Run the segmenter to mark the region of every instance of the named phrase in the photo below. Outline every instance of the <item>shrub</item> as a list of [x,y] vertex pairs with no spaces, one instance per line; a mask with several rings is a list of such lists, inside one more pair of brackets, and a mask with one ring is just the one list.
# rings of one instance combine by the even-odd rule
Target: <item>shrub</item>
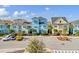
[[6,35],[4,34],[0,34],[0,36]]
[[60,36],[56,38],[59,40],[64,41],[70,41],[70,39],[68,37],[64,36]]
[[10,34],[11,33],[14,33],[15,31],[11,29],[9,29]]
[[76,36],[79,36],[79,31],[76,31]]
[[17,35],[16,38],[17,41],[22,41],[23,40],[23,36]]
[[44,45],[43,42],[35,39],[32,39],[29,44],[27,48],[26,49],[28,52],[33,53],[43,53],[44,49]]

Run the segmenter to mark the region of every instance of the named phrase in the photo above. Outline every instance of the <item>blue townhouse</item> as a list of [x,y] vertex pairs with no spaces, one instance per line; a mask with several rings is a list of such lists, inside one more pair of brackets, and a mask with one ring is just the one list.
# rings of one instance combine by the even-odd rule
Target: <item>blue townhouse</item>
[[48,32],[48,23],[46,18],[40,17],[33,17],[32,20],[32,34],[47,34]]

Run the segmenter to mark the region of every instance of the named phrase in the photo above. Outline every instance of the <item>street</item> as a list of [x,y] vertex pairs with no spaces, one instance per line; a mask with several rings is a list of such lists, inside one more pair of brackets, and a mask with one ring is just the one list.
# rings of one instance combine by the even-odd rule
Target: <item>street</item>
[[[79,50],[79,38],[75,38],[73,37],[69,39],[72,41],[61,41],[56,38],[57,37],[51,36],[43,36],[45,37],[41,36],[35,36],[37,37],[33,37],[39,40],[42,40],[47,48],[50,48],[52,50]],[[0,40],[0,52],[18,52],[18,54],[21,50],[23,53],[23,48],[24,50],[27,46],[29,41],[30,37],[31,39],[33,38],[29,36],[28,38],[29,38],[29,39],[28,39],[22,41],[5,41],[5,42]],[[26,35],[26,37],[27,37],[27,36]]]

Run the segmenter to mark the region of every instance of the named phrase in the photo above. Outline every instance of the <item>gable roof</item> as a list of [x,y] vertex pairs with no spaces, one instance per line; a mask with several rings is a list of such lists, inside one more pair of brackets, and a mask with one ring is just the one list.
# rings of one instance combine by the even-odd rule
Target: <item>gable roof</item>
[[32,23],[24,19],[15,19],[14,22],[14,24],[21,25],[26,24],[30,24]]
[[0,24],[12,24],[15,23],[11,20],[0,20]]
[[13,24],[17,25],[15,24],[20,25],[27,24],[31,24],[31,22],[23,19],[24,20],[20,19],[10,20],[2,20],[1,18],[0,23],[0,24],[4,24],[15,25]]
[[53,17],[51,18],[52,22],[53,23],[58,20],[61,19],[62,19],[68,23],[67,19],[65,18],[67,17]]

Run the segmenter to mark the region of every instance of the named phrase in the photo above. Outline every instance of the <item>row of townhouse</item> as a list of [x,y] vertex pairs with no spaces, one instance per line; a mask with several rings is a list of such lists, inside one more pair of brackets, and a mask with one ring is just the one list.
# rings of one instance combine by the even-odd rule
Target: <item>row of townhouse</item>
[[[65,34],[64,33],[66,29],[66,34],[70,33],[69,32],[69,24],[65,17],[52,17],[51,20],[51,22],[50,22],[53,28],[52,29],[52,34],[55,34],[56,31],[59,32],[61,31],[61,34]],[[33,18],[32,19],[32,28],[34,29],[33,33],[35,34],[36,33],[47,34],[48,32],[48,23],[49,23],[46,18],[40,17],[35,17]]]
[[[71,22],[67,22],[69,21],[65,18],[67,17],[52,17],[50,22],[52,26],[52,32],[51,30],[52,34],[56,35],[54,34],[58,33],[57,34],[59,33],[64,34],[77,34],[75,33],[79,31],[79,20],[78,20]],[[32,19],[32,29],[34,29],[33,34],[37,33],[46,34],[47,34],[49,29],[48,25],[49,23],[46,18],[40,17],[35,17],[33,18]],[[71,26],[72,26],[72,27],[71,28]]]
[[[5,33],[3,34],[7,33],[5,34],[10,33],[11,28],[13,30],[14,30],[15,33],[23,32],[23,31],[27,34],[29,34],[30,31],[32,34],[48,34],[49,26],[48,28],[48,23],[49,23],[46,18],[42,17],[33,17],[32,20],[32,22],[30,22],[26,20],[22,19],[8,20],[0,20],[0,33]],[[75,34],[76,34],[77,31],[79,31],[79,20],[75,21],[74,21],[70,23],[67,21],[66,17],[52,17],[50,22],[52,26],[52,32],[51,30],[52,34],[55,34],[57,32],[62,34],[66,33],[64,34],[70,34],[68,33]],[[70,24],[73,24],[73,27],[71,28],[70,29]]]
[[17,19],[15,20],[0,20],[0,34],[9,34],[10,32],[10,30],[12,30],[16,33],[23,32],[24,30],[25,33],[29,33],[28,32],[31,26],[31,22],[29,22],[23,19]]

